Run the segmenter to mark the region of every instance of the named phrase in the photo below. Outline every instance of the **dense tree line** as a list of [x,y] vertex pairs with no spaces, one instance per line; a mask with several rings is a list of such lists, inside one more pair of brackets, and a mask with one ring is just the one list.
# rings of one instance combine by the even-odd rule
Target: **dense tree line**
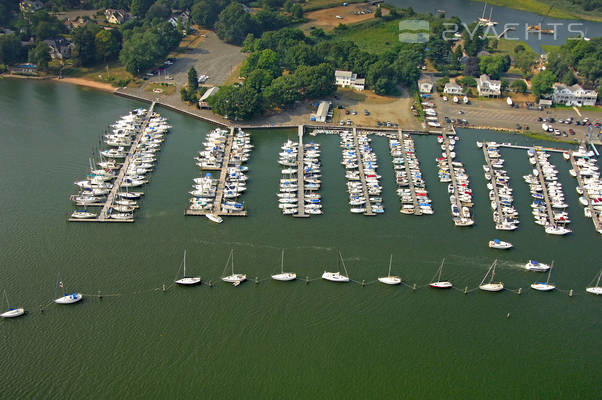
[[581,40],[567,40],[567,42],[558,48],[551,51],[548,55],[548,62],[547,69],[555,74],[556,79],[567,84],[574,84],[577,80],[573,72],[577,72],[587,86],[597,86],[602,75],[602,38],[594,38],[589,41]]
[[156,24],[147,22],[144,26],[137,26],[132,29],[123,32],[123,47],[119,55],[119,59],[125,67],[127,71],[134,75],[138,75],[142,72],[148,69],[153,68],[161,64],[171,50],[177,47],[181,39],[181,33],[168,22],[163,22]]

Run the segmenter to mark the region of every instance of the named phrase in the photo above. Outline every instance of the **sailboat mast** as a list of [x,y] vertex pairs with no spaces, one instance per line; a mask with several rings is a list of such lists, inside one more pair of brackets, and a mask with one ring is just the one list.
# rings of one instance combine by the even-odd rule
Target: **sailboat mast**
[[442,281],[441,280],[442,273],[442,269],[444,264],[445,258],[443,258],[442,262],[439,269],[438,282]]
[[492,19],[492,13],[493,7],[491,7],[490,12],[489,20],[491,23]]
[[602,277],[602,270],[601,270],[598,277],[596,285],[596,287],[598,287],[601,279]]
[[392,253],[390,256],[389,269],[388,276],[391,276],[391,272],[392,258]]
[[554,261],[552,261],[551,267],[550,267],[547,278],[546,283],[547,284],[549,283],[551,274],[554,267]]
[[231,261],[232,271],[232,275],[234,275],[234,261],[233,250],[231,250]]
[[485,3],[484,6],[481,19],[483,19],[485,14],[487,3]]
[[186,276],[186,248],[184,251],[183,268],[183,274],[185,278]]
[[346,267],[344,261],[340,252],[339,250],[339,256],[342,264],[345,271],[345,276],[348,277],[349,277],[349,275],[346,269]]
[[284,252],[284,248],[281,253],[281,273],[283,273],[283,262]]

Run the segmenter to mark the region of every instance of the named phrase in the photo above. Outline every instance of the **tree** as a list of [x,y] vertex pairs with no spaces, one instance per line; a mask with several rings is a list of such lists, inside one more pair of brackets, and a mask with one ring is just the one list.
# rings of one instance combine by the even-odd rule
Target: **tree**
[[46,70],[48,68],[48,64],[50,60],[49,47],[45,42],[38,42],[35,48],[32,49],[30,56],[30,61],[37,64],[38,68],[42,70]]
[[17,36],[13,34],[7,35],[0,36],[0,64],[12,65],[24,60],[26,55],[25,49],[22,45],[21,42]]
[[291,11],[293,17],[298,20],[303,18],[304,14],[304,12],[302,6],[298,4],[296,4],[292,6]]
[[273,78],[279,77],[282,73],[282,69],[280,65],[280,57],[277,53],[270,49],[266,49],[261,52],[257,62],[257,68],[265,70],[271,73]]
[[509,82],[506,78],[502,78],[500,84],[501,82],[501,93],[506,92],[509,86]]
[[565,74],[563,74],[559,81],[569,86],[573,85],[573,84],[577,83],[577,80],[574,74],[571,70],[567,70]]
[[198,75],[196,70],[193,65],[189,70],[187,75],[188,81],[188,87],[190,91],[197,91],[198,89]]
[[117,59],[121,46],[121,36],[118,30],[100,30],[95,36],[94,45],[96,53],[96,60],[99,62],[105,62]]
[[249,86],[259,92],[270,85],[273,80],[272,74],[268,71],[261,69],[256,69],[250,73],[247,77],[245,81],[245,85]]
[[191,17],[194,22],[199,25],[209,28],[213,27],[218,18],[219,10],[217,5],[214,0],[202,0],[195,3],[191,10]]
[[486,56],[481,58],[479,65],[480,72],[489,75],[493,79],[500,79],[501,74],[509,69],[510,63],[510,59],[506,56]]
[[473,23],[463,32],[464,48],[468,56],[475,57],[487,42],[487,38],[483,37],[483,27],[479,26],[475,23]]
[[[519,68],[525,77],[529,75],[536,61],[536,54],[532,52],[526,51],[521,51],[515,54],[514,63],[517,68]],[[520,44],[517,48],[521,46]],[[516,47],[515,50],[516,53]]]
[[237,44],[241,44],[247,34],[254,31],[254,24],[250,15],[245,11],[240,3],[234,2],[227,6],[218,16],[218,20],[215,24],[216,32],[219,38],[229,43]]
[[527,89],[527,84],[522,80],[518,79],[514,81],[513,81],[510,87],[512,90],[518,93],[526,93]]
[[157,1],[150,7],[146,13],[146,18],[150,20],[155,18],[164,19],[168,18],[171,14],[171,9],[159,1]]
[[90,66],[96,61],[95,36],[97,27],[93,26],[81,26],[72,30],[72,41],[74,45],[73,56],[78,64],[82,66]]
[[380,3],[377,7],[377,8],[375,12],[375,18],[382,18],[382,10],[380,6]]
[[292,0],[286,0],[283,5],[283,9],[288,12],[291,12],[291,10],[294,4]]
[[470,75],[476,77],[480,75],[479,62],[479,58],[477,57],[469,57],[466,62],[465,66],[464,67],[464,75],[466,76]]
[[131,10],[132,14],[138,17],[144,17],[146,13],[149,9],[153,3],[153,0],[132,0],[130,7],[130,12]]
[[466,76],[464,77],[455,81],[464,87],[477,87],[477,81],[471,76]]
[[436,81],[436,87],[438,92],[443,92],[445,85],[450,82],[450,80],[448,76],[440,78]]
[[214,112],[234,120],[246,120],[263,112],[263,103],[260,94],[252,88],[245,85],[241,86],[227,86],[221,87],[217,93],[207,99]]
[[533,93],[536,97],[538,99],[543,95],[547,94],[551,92],[555,81],[555,76],[553,72],[546,70],[541,72],[534,76],[531,82],[531,89]]

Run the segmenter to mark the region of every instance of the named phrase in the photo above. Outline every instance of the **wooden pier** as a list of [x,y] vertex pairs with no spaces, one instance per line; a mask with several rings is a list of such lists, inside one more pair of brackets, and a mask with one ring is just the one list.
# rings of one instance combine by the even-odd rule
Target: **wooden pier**
[[132,218],[124,219],[118,219],[110,218],[109,210],[110,210],[121,187],[124,177],[127,172],[133,156],[148,125],[150,120],[153,115],[156,102],[153,102],[149,108],[142,124],[134,140],[131,145],[127,155],[113,184],[113,186],[97,218],[85,219],[69,218],[68,222],[110,222],[129,223],[134,222],[133,213]]
[[554,215],[551,203],[549,196],[548,190],[540,163],[537,154],[538,150],[536,148],[534,156],[536,163],[535,165],[538,172],[538,176],[540,184],[542,188],[542,192],[544,196],[544,199],[548,216],[548,221],[551,226],[556,226]]
[[398,131],[398,138],[400,145],[402,149],[402,155],[406,172],[406,176],[408,180],[413,204],[414,208],[414,215],[422,215],[422,211],[419,207],[414,184],[411,174],[404,143],[403,133],[400,128]]
[[484,156],[485,157],[485,161],[489,169],[490,181],[493,187],[494,195],[494,200],[496,204],[496,209],[498,213],[498,219],[494,218],[494,222],[497,224],[502,222],[502,214],[500,200],[499,196],[498,189],[496,182],[495,172],[492,165],[488,152],[488,144],[484,142],[482,147]]
[[358,169],[366,203],[366,210],[363,215],[372,216],[377,215],[372,211],[372,207],[370,199],[369,193],[365,176],[363,166],[364,165],[362,156],[359,147],[357,136],[357,131],[355,127],[353,127],[352,131],[355,149],[358,162]]
[[449,168],[451,180],[452,180],[452,184],[454,191],[455,204],[459,212],[461,212],[462,206],[461,202],[458,195],[459,191],[453,164],[453,160],[450,153],[449,146],[449,139],[446,132],[442,132],[443,139],[443,143],[445,146],[445,152]]
[[299,124],[298,129],[298,141],[297,164],[298,169],[297,174],[297,212],[293,217],[304,218],[309,217],[309,215],[305,213],[305,204],[304,181],[304,146],[303,142],[304,126]]
[[[591,199],[588,198],[588,205],[584,207],[590,210],[592,220],[595,228],[598,233],[602,234],[602,224],[600,221],[600,212],[596,211],[592,205]],[[574,155],[572,151],[570,151],[570,162],[574,171],[576,172],[576,178],[579,186],[583,191],[583,196],[586,196],[586,193],[584,189],[584,183],[582,178],[579,172],[580,168],[576,163]]]
[[185,210],[185,215],[190,216],[201,216],[209,214],[224,216],[247,216],[247,211],[224,210],[222,207],[222,203],[231,155],[235,132],[236,128],[232,126],[226,140],[224,155],[221,168],[200,168],[203,170],[212,170],[214,171],[219,170],[220,174],[219,178],[212,210],[193,210],[189,208]]

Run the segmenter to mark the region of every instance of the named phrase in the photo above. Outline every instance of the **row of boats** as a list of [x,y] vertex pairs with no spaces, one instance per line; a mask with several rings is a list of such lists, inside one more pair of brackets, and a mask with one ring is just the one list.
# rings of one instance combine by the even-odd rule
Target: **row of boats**
[[143,192],[132,190],[148,183],[148,176],[154,168],[157,154],[170,128],[165,118],[154,112],[147,113],[145,109],[139,108],[122,117],[110,126],[110,131],[103,136],[103,140],[107,147],[99,153],[99,161],[90,159],[90,169],[86,179],[74,182],[80,191],[75,195],[70,197],[77,207],[84,207],[73,212],[70,218],[81,219],[89,219],[98,217],[100,213],[88,211],[88,207],[103,207],[109,201],[106,217],[118,220],[132,220],[134,211],[139,207],[137,200],[142,196]]
[[442,156],[436,159],[438,167],[438,176],[441,183],[448,183],[448,192],[450,196],[451,212],[455,226],[465,227],[474,225],[471,209],[473,206],[472,192],[468,175],[462,163],[458,161],[454,161],[456,154],[454,151],[456,141],[460,138],[445,136],[439,136],[437,140],[441,144]]
[[[577,178],[579,184],[576,188],[577,192],[580,196],[579,201],[584,207],[584,214],[586,218],[593,218],[598,233],[602,234],[602,203],[602,182],[600,179],[600,173],[595,159],[591,158],[588,155],[575,158],[574,168],[569,170],[570,175]],[[568,158],[570,159],[570,153]]]
[[439,123],[437,113],[435,109],[435,104],[429,101],[426,101],[421,103],[424,108],[424,111],[427,125],[430,127],[435,128],[440,128],[441,124]]
[[341,164],[345,166],[350,209],[351,213],[371,215],[384,213],[381,194],[382,190],[379,180],[382,177],[377,173],[378,163],[377,157],[371,146],[371,140],[367,132],[362,131],[358,131],[355,135],[348,130],[340,131],[340,146],[342,150],[342,159]]
[[485,143],[477,142],[477,147],[482,147],[486,155],[487,164],[483,165],[485,179],[488,181],[487,186],[489,190],[489,197],[493,214],[493,219],[496,230],[512,231],[516,230],[520,222],[518,218],[518,213],[513,205],[513,190],[508,183],[510,179],[506,170],[503,168],[505,160],[501,156],[496,142],[487,142]]
[[420,166],[415,150],[414,142],[410,134],[404,133],[400,139],[393,136],[389,137],[389,147],[393,165],[397,187],[397,193],[401,201],[401,207],[400,212],[404,214],[414,214],[418,215],[434,213]]
[[[189,200],[189,210],[196,211],[201,211],[212,221],[218,223],[224,222],[219,214],[235,213],[244,211],[244,204],[238,201],[239,197],[247,190],[246,183],[248,178],[245,173],[249,170],[245,164],[249,159],[253,146],[250,139],[250,134],[246,133],[240,129],[231,132],[225,129],[217,128],[209,133],[203,143],[204,149],[199,151],[195,159],[197,166],[203,171],[219,171],[220,175],[216,178],[209,172],[199,177],[193,179],[192,191],[188,192],[192,196]],[[220,192],[221,198],[217,198]]]
[[[540,291],[552,291],[557,287],[551,280],[553,265],[542,264],[534,260],[530,260],[524,267],[526,270],[538,272],[548,272],[547,281],[537,281],[531,284],[532,289]],[[234,251],[231,249],[222,275],[221,280],[234,286],[238,286],[247,279],[247,274],[235,272],[234,263]],[[65,293],[62,281],[57,281],[53,303],[61,305],[68,305],[80,302],[84,297],[82,293],[75,292],[71,293]],[[479,285],[479,289],[490,292],[498,292],[504,290],[504,284],[500,281],[495,282],[495,271],[497,264],[497,258],[486,273]],[[339,271],[335,272],[324,271],[321,278],[328,281],[343,283],[350,282],[349,274],[347,270],[342,256],[339,251],[337,262],[338,266],[343,268],[344,273]],[[181,286],[196,286],[202,283],[201,276],[186,273],[186,250],[184,252],[182,277],[177,277],[174,283]],[[442,278],[445,259],[444,258],[428,286],[437,289],[449,289],[453,287],[453,282]],[[297,279],[297,273],[284,271],[284,250],[281,251],[280,271],[271,275],[272,279],[278,281],[292,281]],[[4,299],[8,310],[0,314],[0,318],[8,319],[23,316],[26,312],[23,307],[10,307],[6,291],[4,291]],[[388,269],[388,274],[377,278],[379,282],[389,285],[398,285],[402,283],[402,278],[391,274],[392,262],[391,254]],[[586,288],[586,292],[595,295],[602,295],[602,287],[599,283],[602,279],[602,269]],[[63,291],[62,295],[56,296],[59,289]]]
[[[315,215],[322,214],[321,196],[319,192],[321,185],[320,145],[312,142],[306,144],[302,144],[288,140],[281,147],[278,159],[282,175],[280,181],[278,197],[278,205],[284,215],[293,215],[299,213],[299,196],[302,195],[303,208],[304,214]],[[299,194],[299,181],[300,177],[303,181],[303,193]],[[303,153],[302,160],[299,153],[300,146],[303,146]],[[302,177],[298,176],[301,163]]]
[[565,235],[572,232],[567,226],[570,222],[567,210],[568,206],[565,200],[564,194],[562,188],[562,183],[558,181],[558,171],[555,167],[549,160],[550,154],[538,149],[528,149],[529,163],[534,167],[531,174],[525,175],[523,178],[529,186],[533,201],[531,205],[535,223],[545,227],[545,232],[552,235]]

